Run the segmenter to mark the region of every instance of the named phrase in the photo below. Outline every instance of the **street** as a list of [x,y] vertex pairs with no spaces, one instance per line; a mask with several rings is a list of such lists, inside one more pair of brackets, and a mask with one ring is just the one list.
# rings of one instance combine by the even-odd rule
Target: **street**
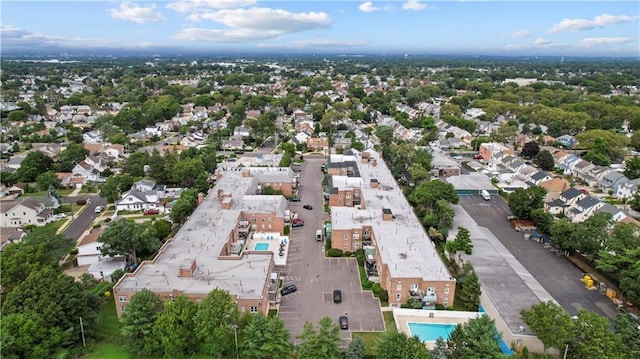
[[67,237],[71,238],[78,241],[82,235],[99,215],[99,213],[95,213],[95,208],[98,206],[106,206],[106,200],[96,195],[92,196],[63,197],[62,201],[65,203],[75,203],[77,200],[82,199],[88,200],[88,205],[82,213],[76,216],[68,227],[63,233]]

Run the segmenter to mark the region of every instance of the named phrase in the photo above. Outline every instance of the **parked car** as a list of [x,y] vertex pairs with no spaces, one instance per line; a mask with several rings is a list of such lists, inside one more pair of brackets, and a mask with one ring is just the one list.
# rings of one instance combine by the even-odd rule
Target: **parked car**
[[312,210],[313,208],[312,206],[307,204],[308,205],[304,205],[303,208],[308,210]]
[[348,320],[347,316],[341,316],[340,315],[339,320],[340,329],[344,330],[348,330],[349,328]]
[[342,301],[342,294],[341,290],[334,290],[333,293],[333,302],[336,303],[341,303]]
[[473,159],[483,159],[483,156],[480,154],[475,154],[474,156],[473,154]]
[[300,198],[296,197],[293,197],[289,200],[292,202],[300,202]]
[[97,206],[95,209],[95,213],[101,213],[104,209],[104,207],[102,206]]
[[287,284],[282,287],[280,292],[282,296],[285,296],[289,294],[295,293],[297,290],[297,289],[296,285],[292,284]]
[[300,227],[304,226],[304,220],[298,219],[294,219],[292,223],[292,227]]
[[146,209],[143,213],[143,215],[156,215],[160,213],[160,210],[158,209],[152,208],[148,208],[150,209]]
[[80,199],[76,201],[76,204],[82,206],[87,204],[87,200],[83,199]]
[[589,191],[586,189],[580,189],[581,192],[586,195],[589,195]]

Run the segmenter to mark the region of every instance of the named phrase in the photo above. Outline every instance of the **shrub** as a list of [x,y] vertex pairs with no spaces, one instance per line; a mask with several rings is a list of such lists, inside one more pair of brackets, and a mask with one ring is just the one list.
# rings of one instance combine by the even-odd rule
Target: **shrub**
[[382,290],[379,294],[379,299],[384,302],[388,302],[389,298],[388,291],[386,290]]
[[436,303],[435,308],[437,310],[445,310],[445,306],[439,303]]
[[382,289],[379,283],[374,283],[372,287],[372,292],[373,292],[375,296],[379,296]]
[[78,248],[74,248],[70,251],[70,255],[77,255],[79,251],[78,252]]
[[371,289],[374,283],[365,278],[361,282],[363,289],[369,290],[370,289]]
[[104,219],[104,223],[105,222],[107,223],[111,221],[111,217],[108,217]]
[[330,248],[327,253],[329,257],[340,257],[343,255],[343,251],[339,249],[334,248]]
[[284,229],[284,235],[289,235],[290,233],[290,228],[289,226],[285,226]]
[[351,257],[353,253],[349,251],[345,251],[344,254],[345,257]]

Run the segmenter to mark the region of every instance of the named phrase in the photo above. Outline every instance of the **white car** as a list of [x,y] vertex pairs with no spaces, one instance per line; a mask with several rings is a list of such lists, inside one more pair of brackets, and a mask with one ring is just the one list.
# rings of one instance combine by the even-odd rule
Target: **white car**
[[104,207],[102,206],[97,206],[95,209],[95,213],[101,213],[104,209]]

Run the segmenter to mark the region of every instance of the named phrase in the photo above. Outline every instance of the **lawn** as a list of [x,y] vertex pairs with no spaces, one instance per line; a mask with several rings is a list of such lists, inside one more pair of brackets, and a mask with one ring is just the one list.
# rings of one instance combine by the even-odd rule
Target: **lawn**
[[[352,332],[352,338],[360,337],[364,343],[367,350],[367,355],[374,355],[373,351],[375,347],[377,341],[384,332]],[[385,311],[382,312],[385,325],[388,331],[397,331],[393,317],[393,311]]]

